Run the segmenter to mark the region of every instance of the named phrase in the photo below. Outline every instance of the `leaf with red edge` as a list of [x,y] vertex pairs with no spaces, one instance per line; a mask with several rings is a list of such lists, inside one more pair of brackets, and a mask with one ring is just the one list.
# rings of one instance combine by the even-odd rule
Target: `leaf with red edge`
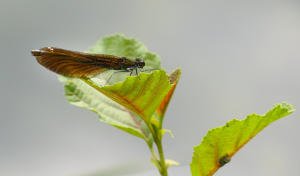
[[168,92],[172,89],[173,85],[171,84],[165,71],[161,70],[158,70],[151,73],[142,73],[138,76],[134,77],[129,77],[123,82],[118,83],[110,86],[105,86],[97,89],[102,93],[118,103],[141,116],[144,120],[148,121],[160,104]]
[[156,111],[157,115],[161,118],[163,118],[164,115],[170,101],[170,99],[171,99],[178,82],[181,74],[181,70],[180,69],[176,69],[176,70],[172,72],[169,76],[169,78],[170,82],[173,86],[161,102],[159,107],[158,107]]

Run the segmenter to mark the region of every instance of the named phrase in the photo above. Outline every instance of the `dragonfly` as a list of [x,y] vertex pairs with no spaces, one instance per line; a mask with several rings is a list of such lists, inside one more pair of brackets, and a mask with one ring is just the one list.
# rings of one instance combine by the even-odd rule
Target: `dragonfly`
[[[135,72],[138,76],[138,70],[142,71],[143,67],[145,66],[145,62],[141,59],[137,58],[133,61],[125,57],[120,57],[111,55],[101,54],[92,54],[75,51],[72,51],[59,48],[51,47],[45,47],[40,49],[31,51],[32,55],[36,57],[37,62],[46,68],[58,74],[69,77],[76,78],[89,78],[94,77],[99,74],[105,71],[110,70],[118,70],[118,72],[130,72],[130,76]],[[112,74],[109,79],[110,79]]]

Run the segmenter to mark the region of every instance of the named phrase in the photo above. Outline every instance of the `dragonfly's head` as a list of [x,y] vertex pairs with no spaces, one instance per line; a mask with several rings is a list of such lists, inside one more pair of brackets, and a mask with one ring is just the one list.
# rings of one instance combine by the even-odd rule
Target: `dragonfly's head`
[[135,62],[135,66],[138,68],[143,68],[145,66],[145,62],[141,59],[140,58],[136,58]]

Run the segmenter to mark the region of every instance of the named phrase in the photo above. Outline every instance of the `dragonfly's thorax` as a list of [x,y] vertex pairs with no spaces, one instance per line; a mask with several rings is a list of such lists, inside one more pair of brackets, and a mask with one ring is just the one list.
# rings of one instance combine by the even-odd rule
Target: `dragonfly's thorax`
[[112,69],[117,70],[131,70],[139,68],[141,69],[142,68],[145,66],[145,62],[141,59],[137,58],[136,59],[135,61],[132,61],[126,58],[127,57],[122,57],[118,62]]
[[140,58],[136,58],[135,62],[134,62],[136,67],[138,68],[142,68],[141,69],[145,66],[145,62],[141,59]]

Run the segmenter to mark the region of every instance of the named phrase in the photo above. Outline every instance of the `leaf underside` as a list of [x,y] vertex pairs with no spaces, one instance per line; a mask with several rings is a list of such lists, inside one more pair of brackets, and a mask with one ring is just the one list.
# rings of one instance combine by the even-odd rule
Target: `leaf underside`
[[136,114],[130,111],[121,105],[115,102],[92,87],[90,85],[86,84],[85,80],[77,79],[67,78],[60,76],[60,81],[69,83],[65,85],[65,95],[68,101],[73,105],[83,108],[89,109],[95,112],[99,115],[99,119],[104,122],[111,125],[123,130],[138,137],[142,138],[147,141],[151,141],[152,137],[150,132],[147,127],[143,119],[142,119]]
[[192,174],[194,176],[210,176],[214,174],[219,168],[229,162],[231,158],[235,153],[255,136],[262,130],[271,123],[293,112],[294,110],[291,105],[285,103],[275,105],[273,109],[268,112],[264,115],[260,115],[254,114],[248,115],[246,119],[242,120],[233,119],[221,127],[215,128],[209,131],[202,141],[200,145],[194,147],[194,152],[192,161],[190,165]]

